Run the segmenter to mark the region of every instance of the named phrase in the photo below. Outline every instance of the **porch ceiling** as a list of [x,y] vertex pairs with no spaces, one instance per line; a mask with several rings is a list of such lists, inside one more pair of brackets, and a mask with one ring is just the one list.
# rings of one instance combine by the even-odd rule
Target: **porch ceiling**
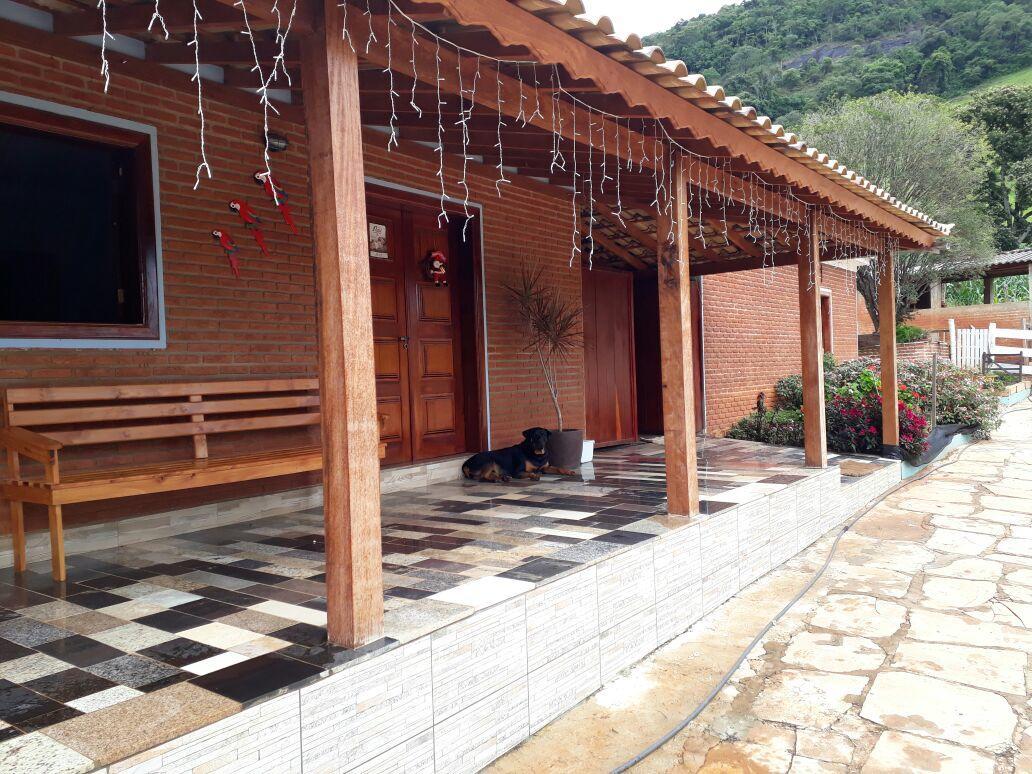
[[[666,159],[644,151],[657,138],[644,119],[659,119],[665,133],[687,150],[704,156],[699,195],[718,194],[747,205],[760,216],[730,213],[725,206],[707,212],[704,200],[694,209],[696,274],[797,262],[796,251],[778,236],[789,223],[804,223],[807,203],[829,207],[821,217],[835,221],[824,233],[824,256],[840,258],[847,251],[877,251],[882,234],[899,239],[901,247],[928,247],[948,230],[802,142],[685,68],[684,63],[669,61],[654,47],[642,48],[639,36],[616,37],[608,19],[587,17],[579,0],[395,0],[395,7],[434,34],[485,58],[442,50],[441,117],[447,130],[442,145],[447,154],[468,153],[490,165],[504,164],[507,171],[569,188],[574,184],[576,159],[584,162],[592,150],[584,143],[585,125],[591,125],[595,144],[610,142],[603,155],[613,171],[627,161],[624,149],[640,148],[637,164],[623,170],[620,199],[612,185],[586,207],[584,232],[598,228],[598,238],[586,242],[596,255],[639,269],[655,264],[655,240],[651,209]],[[388,18],[388,0],[369,0],[368,6],[353,6],[346,22],[364,65],[360,77],[362,120],[367,126],[384,126],[393,120],[402,138],[425,144],[438,141],[436,123],[421,114],[437,100],[430,39],[424,36],[409,60],[410,31]],[[196,0],[202,64],[218,67],[222,94],[234,92],[254,106],[254,54],[269,62],[277,55],[276,24],[291,21],[291,41],[282,49],[292,103],[301,102],[304,90],[299,70],[300,38],[314,27],[316,0],[289,0],[245,0],[255,48],[245,34],[238,0]],[[132,66],[170,75],[161,65],[194,65],[194,13],[189,2],[162,3],[164,27],[154,17],[154,0],[107,0],[106,28],[122,37],[143,59]],[[52,14],[54,36],[67,40],[95,38],[105,28],[95,0],[20,0],[21,4]],[[552,77],[561,89],[557,102],[573,117],[573,126],[550,127],[543,117],[517,126],[513,99],[533,77],[551,98]],[[504,109],[493,94],[476,94],[476,109],[469,111],[467,144],[454,127],[460,117],[458,64],[468,80],[480,69],[492,93],[497,72]],[[553,165],[553,134],[564,138],[565,169]],[[394,55],[377,45],[363,45],[370,33],[396,43]],[[506,115],[504,159],[498,153],[498,119]],[[296,105],[282,105],[281,119],[301,120]],[[632,212],[634,226],[625,229],[614,212]],[[844,226],[832,212],[870,227]],[[390,101],[388,66],[396,94],[403,97]],[[791,187],[789,196],[768,186]]]

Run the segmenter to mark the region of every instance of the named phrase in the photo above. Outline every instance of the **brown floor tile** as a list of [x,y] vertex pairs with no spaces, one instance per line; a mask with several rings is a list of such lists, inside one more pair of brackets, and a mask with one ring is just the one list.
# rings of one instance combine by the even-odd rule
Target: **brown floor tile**
[[167,741],[228,716],[241,709],[238,703],[188,683],[181,683],[45,728],[45,734],[81,754],[92,759],[99,765],[106,765]]

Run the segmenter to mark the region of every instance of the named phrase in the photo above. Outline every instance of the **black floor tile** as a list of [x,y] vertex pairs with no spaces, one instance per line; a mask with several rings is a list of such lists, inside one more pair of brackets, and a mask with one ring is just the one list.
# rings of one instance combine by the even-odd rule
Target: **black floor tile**
[[165,631],[173,633],[208,624],[207,620],[175,610],[166,610],[159,613],[149,615],[136,619],[136,623],[147,626],[151,626]]
[[5,584],[0,584],[0,606],[9,609],[16,610],[52,602],[54,598],[22,587]]
[[72,636],[41,644],[35,647],[39,651],[60,659],[78,667],[91,666],[124,655],[123,652],[100,642],[81,635]]
[[249,607],[260,603],[264,600],[260,597],[235,591],[213,586],[206,586],[192,591],[191,593],[210,599],[229,604],[241,607]]
[[251,585],[240,589],[240,593],[250,594],[268,600],[273,600],[295,604],[299,604],[313,598],[313,595],[262,584]]
[[0,742],[3,742],[21,735],[24,733],[19,729],[13,726],[9,726],[5,728],[0,728]]
[[171,608],[173,610],[211,620],[242,611],[242,607],[213,599],[205,598],[185,603]]
[[309,663],[271,653],[192,679],[193,684],[235,701],[245,704],[270,695],[321,674],[322,668]]
[[325,628],[303,623],[298,623],[273,632],[269,636],[285,640],[289,642],[306,646],[312,646],[324,644],[327,640],[327,633]]
[[81,581],[81,585],[93,589],[109,591],[131,585],[137,582],[135,579],[105,574],[98,577],[87,580]]
[[54,700],[64,703],[113,687],[116,683],[101,677],[76,668],[73,668],[32,680],[24,684],[27,688],[45,695]]
[[67,596],[67,601],[95,610],[129,601],[129,599],[107,591],[96,590]]
[[141,650],[139,654],[176,667],[181,667],[223,653],[222,649],[184,638],[178,638]]
[[40,715],[62,709],[62,705],[58,702],[7,680],[0,680],[0,720],[14,725]]
[[539,582],[545,579],[580,566],[578,562],[545,558],[539,558],[502,573],[497,577],[534,582]]
[[649,540],[658,536],[652,534],[615,530],[608,533],[591,538],[594,541],[611,543],[621,545],[631,545]]
[[80,711],[68,706],[63,706],[58,709],[39,715],[34,716],[18,723],[18,729],[24,733],[30,733],[65,721],[84,714]]
[[355,649],[347,649],[326,644],[309,647],[301,645],[292,645],[277,652],[278,654],[303,661],[325,669],[330,669],[350,662],[367,655],[385,651],[390,649],[399,643],[393,638],[385,637]]
[[384,592],[385,596],[415,600],[422,599],[431,595],[436,592],[412,588],[400,587],[387,588]]
[[8,661],[30,655],[36,652],[32,649],[18,644],[2,638],[0,638],[0,662]]

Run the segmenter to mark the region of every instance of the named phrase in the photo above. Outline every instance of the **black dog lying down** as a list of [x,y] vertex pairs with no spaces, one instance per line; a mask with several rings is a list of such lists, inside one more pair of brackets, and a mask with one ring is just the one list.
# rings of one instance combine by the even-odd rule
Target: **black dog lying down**
[[506,482],[514,478],[539,480],[542,473],[551,473],[563,475],[575,475],[574,471],[556,467],[549,463],[546,446],[550,431],[539,427],[523,430],[524,441],[517,445],[498,450],[476,453],[461,466],[465,478],[488,482],[501,481]]

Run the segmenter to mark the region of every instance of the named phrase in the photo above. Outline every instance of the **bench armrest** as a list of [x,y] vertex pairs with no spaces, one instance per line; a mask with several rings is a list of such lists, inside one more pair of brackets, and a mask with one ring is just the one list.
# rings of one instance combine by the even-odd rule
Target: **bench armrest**
[[12,451],[43,463],[49,463],[52,457],[51,453],[63,448],[63,444],[56,440],[23,428],[15,427],[0,428],[0,447]]

